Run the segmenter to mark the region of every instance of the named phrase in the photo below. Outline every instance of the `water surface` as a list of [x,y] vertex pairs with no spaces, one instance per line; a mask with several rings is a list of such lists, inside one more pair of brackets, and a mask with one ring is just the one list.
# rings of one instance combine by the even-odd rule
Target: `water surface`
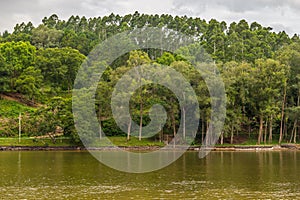
[[300,152],[294,151],[283,151],[281,152],[213,152],[203,159],[199,159],[196,152],[185,153],[180,159],[166,168],[155,172],[143,174],[132,174],[120,172],[109,168],[100,163],[87,152],[0,152],[0,199],[117,199],[300,199]]

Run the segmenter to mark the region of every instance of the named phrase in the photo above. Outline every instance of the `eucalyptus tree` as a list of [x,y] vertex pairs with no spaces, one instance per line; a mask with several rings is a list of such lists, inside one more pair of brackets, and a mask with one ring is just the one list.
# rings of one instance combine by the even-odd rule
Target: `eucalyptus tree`
[[102,139],[103,135],[103,126],[102,121],[106,120],[110,118],[111,118],[110,105],[110,104],[112,89],[111,85],[106,81],[100,81],[98,85],[98,87],[96,91],[96,111],[98,115],[99,127],[99,139]]
[[[130,67],[126,66],[120,66],[114,70],[112,70],[109,76],[110,76],[110,87],[113,89],[121,77],[129,82],[133,83],[131,84],[137,84],[134,82],[132,82],[131,77],[125,74],[130,70]],[[122,112],[120,111],[124,111],[121,108],[122,104],[118,101],[113,101],[115,102],[111,102],[114,107],[119,110],[118,115],[120,116],[118,116],[124,124],[121,125],[126,126],[127,126],[127,140],[130,140],[131,136],[131,129],[132,125],[131,116],[128,115],[128,113]],[[117,94],[117,98],[115,99],[119,99],[121,100],[125,98],[129,98],[134,94],[127,92],[129,91],[121,91]],[[104,96],[103,98],[107,98],[107,95],[106,97]],[[105,109],[111,109],[106,107]],[[113,91],[111,88],[111,92]]]
[[61,30],[57,30],[53,28],[48,28],[47,26],[41,25],[36,28],[32,30],[32,37],[31,41],[33,45],[35,45],[38,49],[43,48],[56,47],[60,47],[60,42],[63,35],[63,33]]
[[[183,75],[183,76],[189,83],[197,95],[200,95],[199,92],[203,92],[198,90],[199,89],[199,85],[204,83],[200,73],[189,63],[185,61],[174,61],[170,66]],[[186,96],[186,94],[192,95],[192,93],[188,91],[188,88],[184,88],[184,89],[181,93],[181,94],[180,98],[183,99],[183,104],[180,105],[182,119],[181,120],[182,125],[183,129],[183,139],[186,139],[187,134],[198,134],[196,133],[187,133],[188,130],[186,125],[189,120],[187,117],[199,117],[198,114],[200,113],[196,113],[195,112],[193,116],[186,116],[186,114],[190,108],[194,106],[185,103],[188,101],[191,101],[193,98],[190,96]],[[174,83],[177,87],[178,88],[182,88],[182,85],[176,85],[182,82],[178,80],[175,79],[180,79],[180,77],[172,77],[172,83]],[[200,98],[206,98],[203,96],[197,96]],[[192,102],[194,104],[199,104],[199,102]],[[197,101],[201,101],[200,99]]]
[[[284,99],[282,103],[282,113],[280,129],[280,136],[279,143],[281,143],[283,139],[284,123],[288,116],[292,120],[293,127],[292,134],[297,130],[298,124],[299,119],[297,118],[300,104],[300,51],[300,47],[299,43],[295,43],[284,47],[277,52],[275,57],[282,63],[290,67],[290,72],[287,77],[287,81],[284,94]],[[288,115],[284,113],[286,106],[288,111]],[[287,127],[287,124],[284,125]]]
[[277,61],[270,59],[265,60],[263,59],[259,59],[255,61],[255,66],[253,72],[254,81],[252,85],[251,98],[252,105],[254,109],[259,120],[259,124],[258,145],[263,141],[263,134],[264,122],[266,128],[268,123],[272,127],[273,120],[273,116],[280,111],[280,102],[282,102],[284,97],[282,94],[284,90],[286,82],[286,78],[289,71],[289,67]]
[[225,22],[221,22],[221,23],[214,19],[213,19],[211,20],[210,20],[207,26],[206,30],[202,36],[201,39],[204,47],[209,54],[211,54],[213,59],[218,59],[223,60],[225,55],[225,31],[227,27]]
[[234,134],[236,132],[241,131],[242,123],[246,121],[247,116],[247,112],[245,107],[249,100],[249,89],[250,81],[254,81],[249,78],[252,72],[251,65],[247,63],[239,63],[232,61],[225,64],[221,66],[221,73],[223,80],[225,84],[227,99],[227,114],[225,126],[225,135],[229,135],[227,134],[230,133],[230,143],[233,144]]
[[[150,64],[151,60],[148,55],[147,53],[140,51],[131,51],[129,57],[127,64],[128,67],[138,69],[134,67],[137,67],[146,64]],[[135,70],[136,74],[138,78],[138,83],[140,87],[139,90],[139,96],[138,94],[137,99],[139,102],[140,115],[139,126],[139,140],[143,139],[142,138],[142,134],[143,118],[143,105],[144,101],[143,96],[144,95],[146,91],[144,87],[143,89],[141,86],[143,74],[143,71],[137,70]]]
[[49,18],[45,17],[44,17],[42,21],[44,25],[51,29],[56,28],[56,26],[59,22],[60,21],[58,16],[56,14],[52,14]]

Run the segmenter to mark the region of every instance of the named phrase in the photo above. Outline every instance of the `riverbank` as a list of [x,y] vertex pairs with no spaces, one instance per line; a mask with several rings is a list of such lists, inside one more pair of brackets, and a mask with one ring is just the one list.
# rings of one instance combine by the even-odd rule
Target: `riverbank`
[[[120,149],[124,150],[133,151],[152,151],[159,150],[162,146],[128,146],[112,147],[108,146],[104,147],[86,148],[82,146],[0,146],[0,151],[84,151],[88,150],[103,151],[112,151]],[[281,145],[244,145],[222,146],[218,146],[205,148],[205,150],[216,151],[271,151],[294,150],[300,150],[300,144],[283,144]],[[188,151],[199,151],[201,148],[201,146],[192,146],[188,148]],[[185,149],[181,146],[176,146],[175,149],[178,150],[182,150]],[[174,150],[174,148],[169,148],[168,150]]]

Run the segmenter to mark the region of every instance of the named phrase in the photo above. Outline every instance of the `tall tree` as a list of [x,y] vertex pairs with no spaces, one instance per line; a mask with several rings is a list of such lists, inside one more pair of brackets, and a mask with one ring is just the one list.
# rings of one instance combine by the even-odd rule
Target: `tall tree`
[[[132,68],[140,66],[145,64],[149,64],[151,61],[147,53],[140,51],[134,51],[130,52],[129,58],[127,62],[128,67]],[[143,71],[137,70],[136,69],[136,74],[139,80],[138,80],[140,88],[139,89],[139,95],[137,96],[139,103],[139,112],[140,117],[139,124],[139,140],[143,139],[142,138],[142,134],[143,118],[143,112],[144,112],[143,108],[144,102],[143,95],[145,91],[145,89],[141,87],[142,79],[143,75]]]
[[254,107],[253,107],[257,112],[257,116],[259,119],[259,124],[258,145],[263,141],[263,133],[264,123],[266,123],[272,119],[273,112],[281,109],[277,109],[282,101],[282,97],[281,93],[284,89],[287,74],[289,69],[286,65],[280,64],[280,62],[270,59],[265,60],[261,59],[255,61],[255,66],[253,74],[255,82],[252,86],[252,97],[251,101]]

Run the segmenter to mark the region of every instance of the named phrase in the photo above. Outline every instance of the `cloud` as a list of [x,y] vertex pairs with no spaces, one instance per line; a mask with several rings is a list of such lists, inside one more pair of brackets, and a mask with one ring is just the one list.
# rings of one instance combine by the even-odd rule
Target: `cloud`
[[134,0],[113,0],[115,1],[107,0],[26,0],[28,1],[20,0],[12,0],[8,1],[0,1],[0,11],[1,15],[0,22],[0,32],[7,30],[12,31],[13,27],[17,23],[32,21],[35,25],[39,24],[44,17],[55,13],[62,19],[68,19],[72,15],[76,15],[90,17],[94,17],[108,15],[113,12],[114,13],[122,15],[138,11],[142,13],[149,13],[147,14],[157,13],[159,14],[168,13],[168,9],[172,6],[173,0],[167,0],[163,1],[159,0],[146,1]]
[[300,0],[248,0],[181,0],[153,0],[149,1],[145,0],[58,0],[12,0],[8,1],[0,1],[0,32],[6,30],[12,31],[16,23],[32,21],[37,26],[45,16],[49,16],[54,13],[58,15],[60,19],[67,19],[72,15],[76,15],[90,17],[94,17],[108,15],[112,13],[123,15],[136,12],[150,14],[160,14],[185,15],[195,17],[199,17],[208,20],[212,18],[219,20],[223,20],[229,23],[233,21],[238,21],[245,18],[248,22],[256,21],[265,26],[274,26],[276,31],[284,29],[291,34],[296,32],[300,34],[300,4]]
[[249,11],[258,11],[262,10],[266,8],[271,9],[276,9],[284,7],[289,7],[299,12],[300,8],[300,1],[298,0],[284,0],[286,1],[280,0],[253,0],[249,1],[245,0],[229,0],[223,1],[225,0],[202,0],[198,1],[194,0],[176,0],[178,1],[174,1],[173,8],[174,11],[179,11],[188,9],[194,13],[192,14],[201,14],[201,12],[205,12],[205,11],[214,9],[215,8],[222,8],[228,10],[232,12],[241,13]]
[[243,19],[245,19],[249,22],[257,21],[259,23],[265,26],[269,26],[273,27],[275,31],[280,31],[284,30],[290,34],[300,33],[300,15],[298,14],[300,11],[300,0],[253,0],[249,1],[245,0],[198,0],[200,1],[192,0],[178,0],[173,3],[172,9],[171,9],[173,13],[178,13],[182,15],[196,16],[208,20],[212,18],[219,20],[223,20],[229,23]]

